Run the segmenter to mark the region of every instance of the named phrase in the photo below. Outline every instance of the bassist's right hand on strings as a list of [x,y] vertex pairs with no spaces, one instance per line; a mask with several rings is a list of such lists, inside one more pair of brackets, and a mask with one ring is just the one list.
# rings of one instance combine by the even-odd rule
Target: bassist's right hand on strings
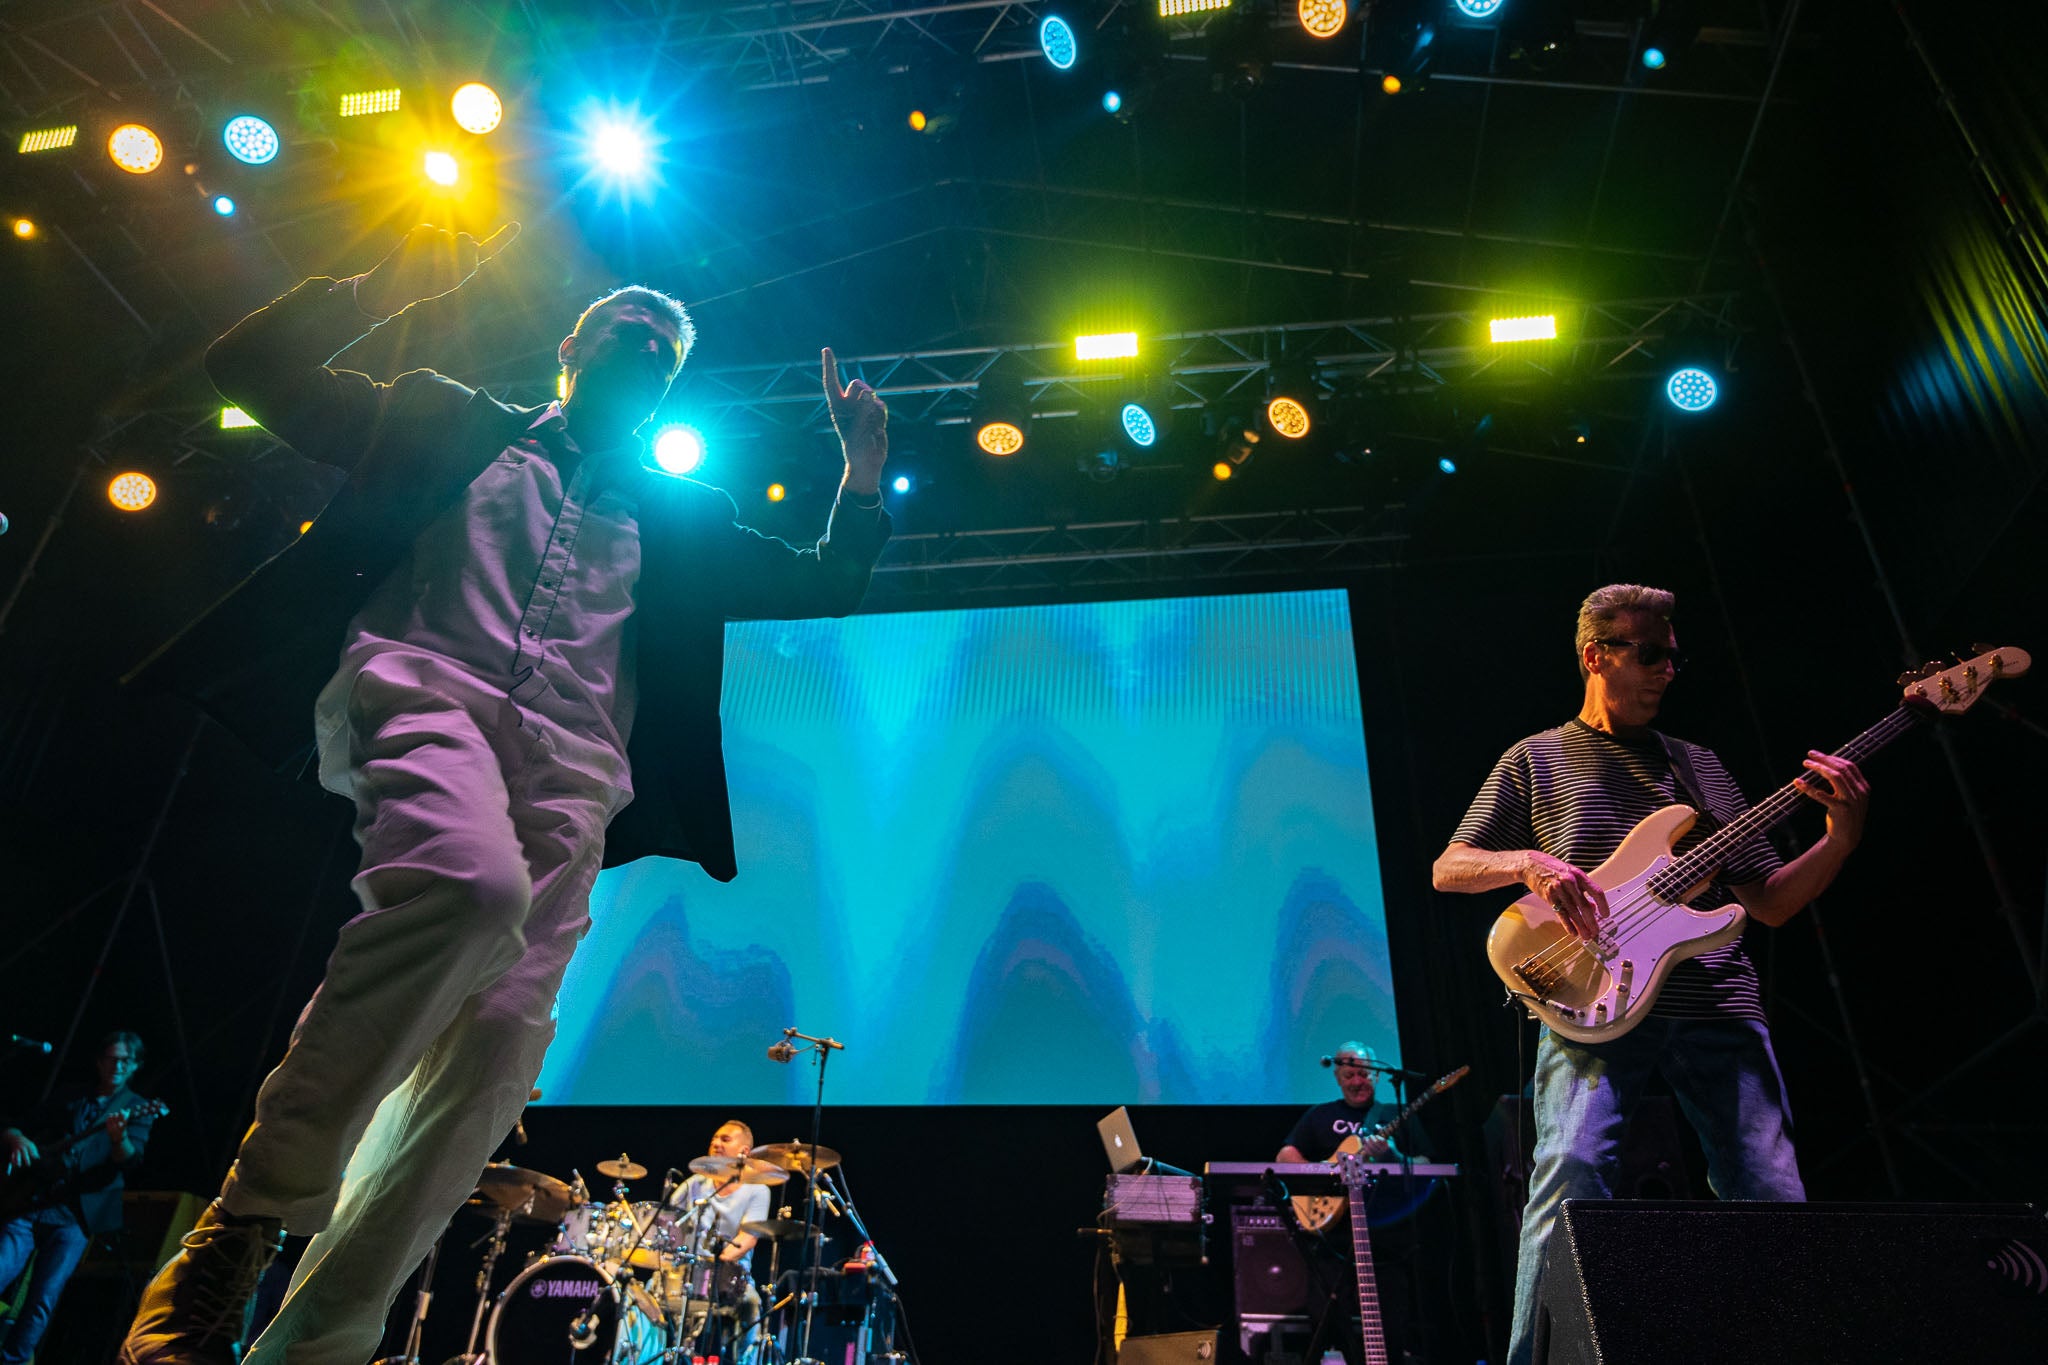
[[1598,937],[1600,923],[1609,914],[1604,892],[1584,872],[1554,857],[1536,850],[1525,850],[1521,881],[1555,909],[1578,938],[1589,941]]

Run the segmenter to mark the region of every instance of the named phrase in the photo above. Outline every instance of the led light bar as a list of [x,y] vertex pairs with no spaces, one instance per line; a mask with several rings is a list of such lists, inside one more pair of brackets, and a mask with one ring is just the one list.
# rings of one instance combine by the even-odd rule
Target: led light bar
[[401,108],[402,90],[395,88],[345,94],[340,98],[339,117],[350,117],[395,112]]
[[22,135],[18,147],[18,154],[27,154],[67,148],[75,144],[79,130],[75,124],[61,127],[29,131]]
[[1494,319],[1490,321],[1491,340],[1496,343],[1503,343],[1547,339],[1553,339],[1557,336],[1556,315],[1539,315],[1516,318]]
[[1134,357],[1139,354],[1138,337],[1134,331],[1108,334],[1084,335],[1076,338],[1076,359],[1081,360],[1092,360]]
[[1230,8],[1234,0],[1159,0],[1158,12],[1161,17],[1175,17]]

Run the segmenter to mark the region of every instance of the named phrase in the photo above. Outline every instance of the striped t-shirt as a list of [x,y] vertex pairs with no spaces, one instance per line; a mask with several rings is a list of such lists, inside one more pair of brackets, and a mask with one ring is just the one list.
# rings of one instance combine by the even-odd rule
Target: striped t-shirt
[[[1606,860],[1638,822],[1666,805],[1696,804],[1679,783],[1661,739],[1653,732],[1638,740],[1618,738],[1576,720],[1520,741],[1497,761],[1451,840],[1496,852],[1534,848],[1588,872]],[[1740,940],[1675,966],[1649,1013],[1672,1018],[1764,1017],[1756,971]],[[1674,739],[1685,747],[1708,808],[1677,847],[1682,853],[1749,808],[1739,788],[1712,750]],[[1738,847],[1708,888],[1691,902],[1697,908],[1716,908],[1734,899],[1726,887],[1762,881],[1782,864],[1761,833]]]

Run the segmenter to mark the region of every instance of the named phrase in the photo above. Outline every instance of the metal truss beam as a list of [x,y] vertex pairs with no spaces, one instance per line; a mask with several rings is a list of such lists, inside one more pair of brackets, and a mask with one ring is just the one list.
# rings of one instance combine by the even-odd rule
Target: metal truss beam
[[[1660,343],[1682,330],[1725,336],[1735,329],[1733,293],[1601,301],[1559,321],[1564,335],[1555,342],[1497,346],[1484,339],[1489,313],[1475,310],[1191,331],[1146,338],[1146,367],[1122,361],[1087,366],[1072,359],[1072,339],[1003,347],[967,348],[855,357],[841,363],[878,388],[899,422],[949,425],[967,422],[980,379],[1005,355],[1022,370],[1034,418],[1073,417],[1146,370],[1168,381],[1171,406],[1182,410],[1263,403],[1265,376],[1277,362],[1306,362],[1331,394],[1409,394],[1465,384],[1556,388],[1561,379],[1639,381],[1653,372]],[[685,370],[670,405],[716,425],[724,438],[824,430],[828,419],[818,389],[815,361]],[[513,386],[535,401],[545,394],[544,383]]]
[[899,534],[886,546],[867,601],[870,607],[923,605],[935,597],[962,600],[1131,589],[1151,585],[1264,576],[1298,576],[1359,573],[1398,564],[1409,537],[1387,526],[1381,509],[1347,506],[1321,509],[1034,526],[979,531]]

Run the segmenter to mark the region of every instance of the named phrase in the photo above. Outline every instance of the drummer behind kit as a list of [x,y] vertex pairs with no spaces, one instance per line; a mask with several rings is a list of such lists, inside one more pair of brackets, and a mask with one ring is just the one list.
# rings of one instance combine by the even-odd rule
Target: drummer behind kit
[[[494,1220],[477,1280],[478,1296],[467,1345],[450,1365],[649,1365],[704,1359],[707,1345],[734,1365],[780,1365],[795,1352],[795,1333],[763,1330],[794,1303],[795,1294],[768,1305],[765,1314],[746,1257],[720,1259],[730,1236],[719,1236],[709,1212],[721,1193],[737,1187],[778,1187],[795,1175],[816,1180],[817,1208],[857,1219],[819,1177],[840,1160],[830,1149],[791,1142],[755,1148],[745,1156],[703,1156],[688,1163],[692,1178],[664,1188],[661,1201],[629,1200],[629,1186],[649,1171],[625,1154],[596,1164],[597,1173],[614,1181],[609,1201],[593,1201],[579,1174],[571,1182],[501,1162],[485,1167],[467,1207]],[[785,1243],[801,1243],[807,1224],[786,1204],[777,1217],[745,1220],[735,1229],[768,1245],[767,1285],[782,1280]],[[553,1238],[492,1299],[490,1287],[512,1225],[553,1226]],[[422,1292],[406,1351],[379,1365],[419,1365],[419,1347],[438,1242],[421,1270]],[[811,1236],[820,1256],[830,1239],[814,1227]],[[793,1267],[807,1264],[799,1244],[787,1254]],[[675,1204],[674,1197],[697,1188],[710,1193]],[[862,1268],[875,1263],[863,1248]]]

